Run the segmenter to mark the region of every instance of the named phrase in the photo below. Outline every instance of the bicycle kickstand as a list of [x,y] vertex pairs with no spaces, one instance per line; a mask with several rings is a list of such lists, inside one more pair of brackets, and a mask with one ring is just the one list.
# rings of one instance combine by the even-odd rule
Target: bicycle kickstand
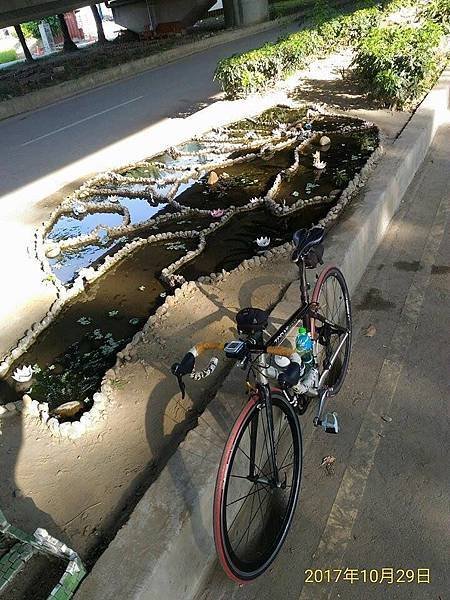
[[329,391],[326,387],[320,391],[319,398],[319,404],[317,414],[313,421],[315,427],[321,426],[326,433],[331,433],[335,434],[339,433],[339,424],[336,412],[330,413],[326,413],[322,419],[322,417],[328,395]]

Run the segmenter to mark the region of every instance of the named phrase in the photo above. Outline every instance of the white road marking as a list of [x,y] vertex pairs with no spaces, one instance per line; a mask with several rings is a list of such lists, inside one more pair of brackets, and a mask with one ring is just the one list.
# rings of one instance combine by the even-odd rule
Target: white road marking
[[48,137],[54,135],[85,122],[112,111],[144,98],[144,96],[140,96],[135,98],[134,98],[127,101],[101,111],[57,129],[30,140],[20,145],[25,146],[34,143]]
[[[442,198],[421,259],[423,270],[415,275],[406,298],[400,318],[392,338],[390,352],[384,361],[363,422],[353,448],[350,459],[324,530],[313,562],[327,568],[330,564],[339,569],[346,550],[365,490],[367,481],[374,464],[376,452],[381,439],[378,433],[380,429],[380,414],[389,414],[404,364],[405,354],[409,346],[420,317],[426,290],[431,276],[431,269],[443,238],[448,213],[447,198]],[[304,586],[298,600],[328,599],[333,591],[329,585],[314,589]]]

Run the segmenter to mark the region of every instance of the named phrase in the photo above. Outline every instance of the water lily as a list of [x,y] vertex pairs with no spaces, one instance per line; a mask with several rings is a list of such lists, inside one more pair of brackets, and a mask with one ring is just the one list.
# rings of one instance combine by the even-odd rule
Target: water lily
[[297,197],[301,194],[297,191],[293,191],[295,192],[292,192],[292,196]]
[[259,203],[261,199],[257,197],[254,197],[250,199],[250,203],[253,204]]
[[141,290],[142,292],[146,290],[144,289],[146,289],[144,285],[142,285],[138,288],[140,292]]
[[313,167],[319,170],[323,170],[326,166],[327,162],[321,161],[320,151],[316,151],[313,155]]
[[220,218],[224,215],[225,211],[222,209],[216,209],[210,211],[210,215],[215,218]]
[[261,248],[265,248],[269,246],[270,242],[270,237],[260,237],[256,239],[257,246]]
[[29,382],[32,378],[33,374],[33,370],[32,366],[28,365],[30,366],[24,366],[15,370],[12,376],[13,379],[19,383],[24,383]]
[[139,324],[139,318],[133,318],[129,320],[129,323],[134,326]]
[[160,292],[160,297],[163,298],[164,298],[168,295],[167,294],[166,292],[162,292],[161,294]]
[[91,318],[89,317],[82,316],[76,321],[80,324],[84,326],[89,325],[91,322]]
[[114,317],[118,315],[119,311],[117,310],[112,310],[108,312],[108,316],[110,317]]

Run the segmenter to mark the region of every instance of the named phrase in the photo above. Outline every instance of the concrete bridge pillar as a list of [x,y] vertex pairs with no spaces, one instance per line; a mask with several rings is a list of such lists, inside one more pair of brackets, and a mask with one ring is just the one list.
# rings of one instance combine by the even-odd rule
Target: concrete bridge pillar
[[226,27],[242,27],[265,21],[269,16],[269,0],[223,0]]

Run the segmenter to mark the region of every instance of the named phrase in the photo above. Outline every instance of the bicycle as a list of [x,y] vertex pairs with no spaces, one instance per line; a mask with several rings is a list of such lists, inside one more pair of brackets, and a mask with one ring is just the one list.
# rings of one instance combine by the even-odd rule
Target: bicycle
[[[319,402],[313,424],[329,433],[339,433],[337,413],[324,413],[326,400],[339,392],[347,372],[351,349],[352,327],[349,292],[342,272],[336,266],[326,266],[318,276],[310,301],[306,270],[322,265],[324,229],[320,227],[298,230],[293,236],[294,248],[292,258],[300,268],[300,306],[265,343],[263,335],[268,325],[268,313],[256,308],[244,308],[235,316],[240,339],[226,343],[201,343],[193,347],[179,363],[172,364],[172,373],[177,377],[183,398],[185,393],[184,375],[199,379],[210,375],[218,363],[215,357],[203,371],[195,371],[195,358],[207,350],[223,349],[226,356],[237,361],[240,367],[247,371],[248,400],[236,420],[226,443],[219,466],[215,489],[213,513],[214,537],[219,560],[226,574],[236,582],[245,583],[261,575],[272,563],[283,545],[294,515],[299,495],[302,470],[302,438],[299,417],[315,397]],[[313,341],[314,364],[307,373],[296,350],[282,345],[289,333],[300,323],[308,330]],[[270,386],[270,381],[277,381],[278,387]]]

